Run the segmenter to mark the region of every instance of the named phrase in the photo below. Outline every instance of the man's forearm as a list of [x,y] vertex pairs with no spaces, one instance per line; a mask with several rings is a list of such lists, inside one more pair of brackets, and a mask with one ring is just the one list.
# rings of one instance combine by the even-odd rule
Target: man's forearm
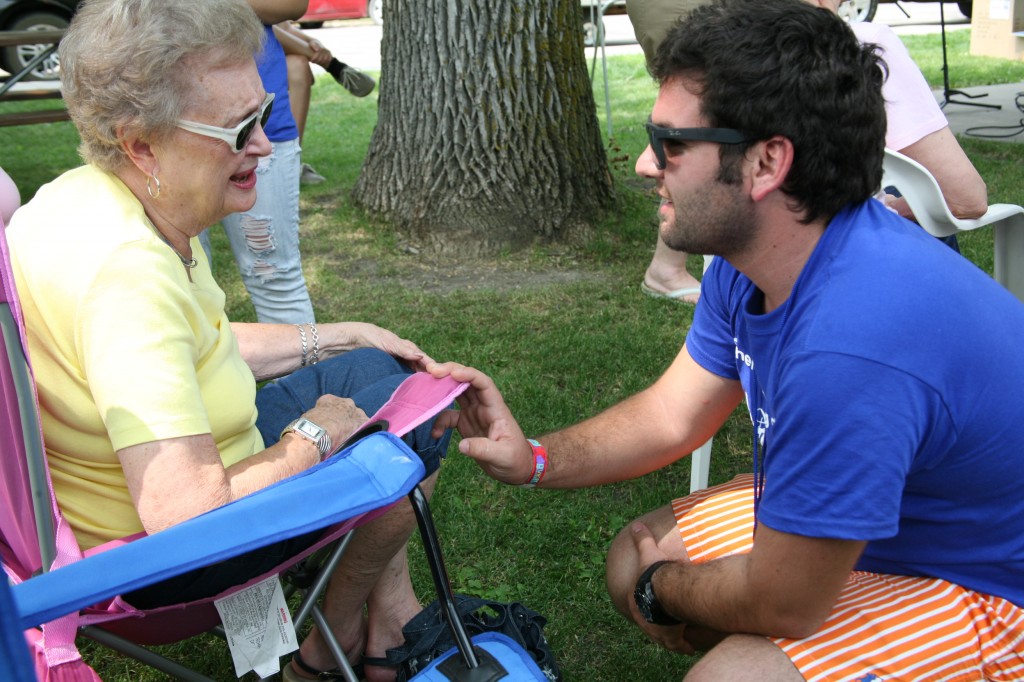
[[866,542],[808,537],[778,532],[762,524],[758,527],[755,547],[748,553],[736,554],[696,564],[684,560],[664,565],[652,577],[652,586],[662,606],[669,614],[686,623],[727,633],[745,633],[781,637],[806,637],[820,628],[836,603]]
[[748,555],[735,555],[699,564],[682,561],[667,564],[655,573],[652,583],[663,608],[672,616],[685,623],[691,628],[728,634],[737,633],[780,635],[784,633],[775,632],[761,612],[766,599],[751,598],[745,582]]
[[589,419],[565,429],[538,437],[549,453],[550,468],[545,475],[540,487],[567,488],[585,487],[635,478],[663,467],[688,453],[680,432],[664,420],[649,392],[643,391]]

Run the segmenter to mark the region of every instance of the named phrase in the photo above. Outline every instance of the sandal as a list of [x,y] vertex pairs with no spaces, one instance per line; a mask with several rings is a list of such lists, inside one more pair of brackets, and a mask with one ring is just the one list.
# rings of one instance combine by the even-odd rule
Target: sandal
[[361,664],[367,667],[384,668],[398,671],[402,664],[388,657],[378,657],[366,656],[365,653],[361,660]]
[[[309,682],[313,680],[331,682],[338,680],[345,681],[346,677],[343,671],[339,668],[326,671],[316,670],[304,662],[297,650],[292,659],[293,664],[311,677],[300,676],[296,673],[293,666],[289,664],[282,669],[281,676],[283,682]],[[351,666],[357,678],[361,680],[364,678],[363,661]]]

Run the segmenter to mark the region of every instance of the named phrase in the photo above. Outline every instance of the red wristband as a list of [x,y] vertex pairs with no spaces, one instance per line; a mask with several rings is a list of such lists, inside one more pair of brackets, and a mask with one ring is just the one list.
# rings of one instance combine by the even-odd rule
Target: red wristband
[[537,441],[533,439],[527,439],[531,447],[532,453],[534,460],[534,470],[529,480],[525,483],[520,485],[520,487],[529,488],[535,487],[543,478],[549,466],[547,453],[545,448]]

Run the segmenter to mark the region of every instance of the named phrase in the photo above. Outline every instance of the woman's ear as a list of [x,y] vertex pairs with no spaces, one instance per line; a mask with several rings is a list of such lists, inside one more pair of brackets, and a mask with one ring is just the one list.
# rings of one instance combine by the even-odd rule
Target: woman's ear
[[794,152],[792,142],[787,138],[780,136],[775,136],[755,145],[748,154],[748,159],[752,161],[751,182],[751,198],[755,201],[760,201],[781,187],[785,181],[793,162]]
[[119,127],[117,133],[121,143],[121,147],[127,157],[140,172],[147,176],[156,175],[159,170],[159,163],[152,145],[124,127]]

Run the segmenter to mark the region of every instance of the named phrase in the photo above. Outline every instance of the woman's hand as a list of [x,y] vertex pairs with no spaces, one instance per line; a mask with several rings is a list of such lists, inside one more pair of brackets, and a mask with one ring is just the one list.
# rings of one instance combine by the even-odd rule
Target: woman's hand
[[413,342],[402,338],[390,331],[369,323],[352,322],[343,324],[355,338],[355,347],[369,347],[378,349],[406,362],[418,371],[425,371],[427,366],[433,363],[432,359]]
[[334,448],[338,447],[353,432],[367,420],[367,415],[350,399],[328,394],[320,397],[314,407],[303,415],[307,419],[327,430]]
[[333,57],[332,53],[318,40],[314,38],[309,40],[308,46],[312,53],[309,58],[310,62],[318,65],[326,69],[330,64]]
[[883,193],[881,198],[882,202],[888,209],[909,220],[917,222],[912,210],[907,202],[905,198],[892,195],[887,193]]

